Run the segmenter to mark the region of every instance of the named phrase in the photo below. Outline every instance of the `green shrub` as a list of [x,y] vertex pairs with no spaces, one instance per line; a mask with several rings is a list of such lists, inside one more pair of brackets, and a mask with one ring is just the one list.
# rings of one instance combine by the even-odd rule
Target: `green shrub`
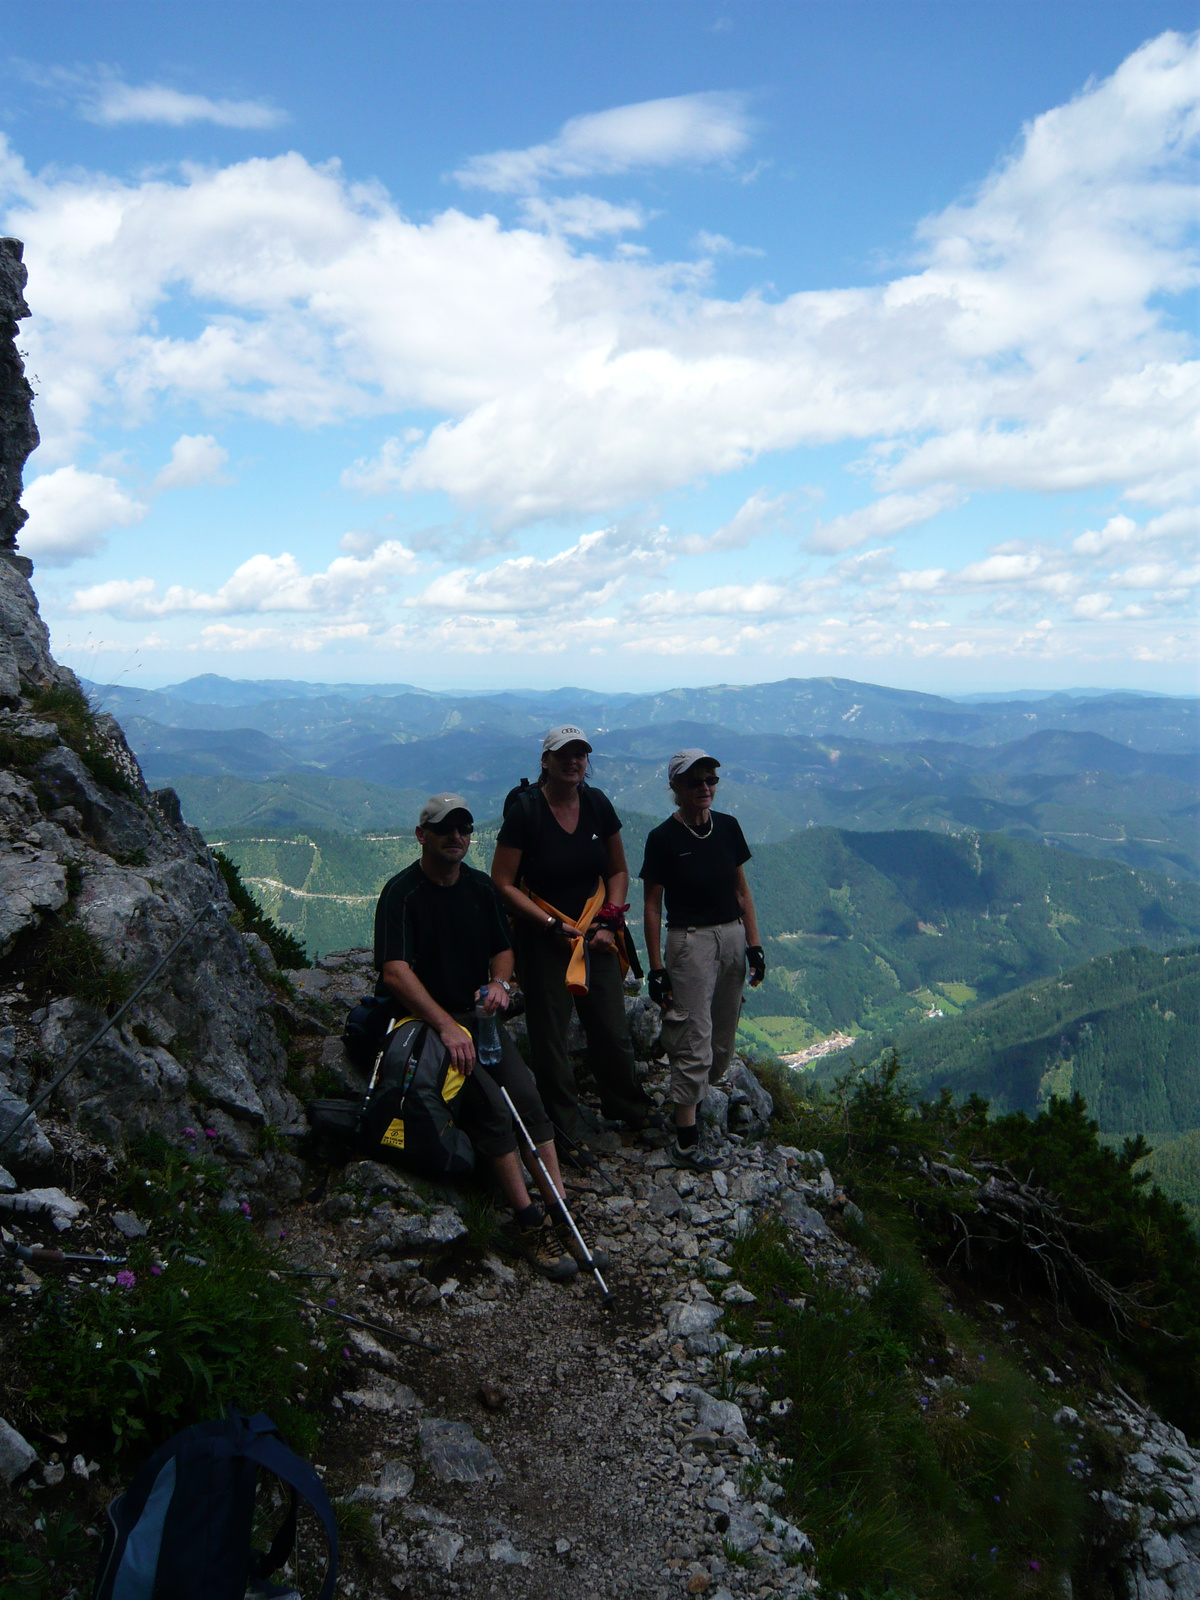
[[35,1524],[32,1543],[0,1542],[0,1600],[57,1600],[65,1593],[75,1593],[84,1582],[89,1553],[89,1537],[69,1510],[56,1515],[39,1517]]
[[141,1161],[125,1170],[121,1194],[152,1222],[156,1248],[146,1239],[130,1244],[128,1261],[113,1283],[71,1289],[46,1281],[33,1327],[17,1352],[29,1382],[29,1400],[40,1416],[68,1428],[108,1426],[118,1452],[132,1444],[154,1446],[180,1428],[220,1412],[229,1403],[251,1412],[265,1408],[300,1449],[315,1442],[316,1421],[305,1409],[306,1397],[323,1389],[328,1361],[306,1323],[274,1251],[262,1241],[245,1215],[218,1213],[214,1198],[223,1184],[217,1164],[177,1152],[159,1138],[142,1142]]
[[219,850],[212,851],[235,909],[240,914],[243,930],[257,934],[266,943],[278,965],[288,969],[309,968],[311,964],[300,941],[264,913],[242,881],[236,864]]

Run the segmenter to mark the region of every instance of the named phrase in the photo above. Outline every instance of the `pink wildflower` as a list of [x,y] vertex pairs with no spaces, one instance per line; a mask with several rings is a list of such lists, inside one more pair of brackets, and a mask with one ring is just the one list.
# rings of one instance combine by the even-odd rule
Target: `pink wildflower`
[[124,1289],[132,1289],[136,1284],[136,1275],[131,1271],[127,1269],[123,1269],[116,1274],[115,1280],[117,1285]]
[[251,1217],[251,1208],[248,1202],[242,1201],[239,1208],[246,1217]]
[[193,1139],[197,1136],[196,1129],[189,1127],[185,1127],[182,1131],[185,1138]]
[[150,1266],[150,1271],[152,1275],[157,1276],[161,1275],[162,1271],[161,1265],[155,1263]]
[[214,1141],[217,1137],[216,1130],[207,1127],[204,1131],[205,1137]]

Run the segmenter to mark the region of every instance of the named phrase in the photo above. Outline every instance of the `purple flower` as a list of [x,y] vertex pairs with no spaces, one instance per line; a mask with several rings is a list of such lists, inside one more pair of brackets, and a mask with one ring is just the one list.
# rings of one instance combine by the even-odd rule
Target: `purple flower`
[[328,1297],[325,1302],[327,1307],[332,1308],[336,1307],[336,1301],[334,1297]]
[[207,1127],[204,1131],[205,1137],[214,1141],[217,1137],[216,1130]]
[[251,1217],[251,1207],[247,1201],[243,1200],[240,1204],[239,1210],[247,1217]]
[[157,1276],[161,1275],[162,1271],[161,1265],[155,1263],[150,1266],[150,1271],[153,1276]]
[[343,1347],[342,1352],[343,1358],[348,1361],[352,1359],[350,1349],[347,1347]]
[[1040,1563],[1036,1560],[1030,1558],[1029,1565],[1030,1569],[1034,1571],[1040,1571]]
[[280,1240],[285,1239],[287,1235],[285,1230],[281,1228],[279,1231],[279,1236]]
[[124,1289],[132,1289],[136,1284],[136,1275],[131,1271],[127,1269],[123,1269],[116,1274],[115,1280],[117,1285]]
[[189,1127],[185,1127],[182,1131],[185,1138],[193,1139],[197,1136],[196,1129]]

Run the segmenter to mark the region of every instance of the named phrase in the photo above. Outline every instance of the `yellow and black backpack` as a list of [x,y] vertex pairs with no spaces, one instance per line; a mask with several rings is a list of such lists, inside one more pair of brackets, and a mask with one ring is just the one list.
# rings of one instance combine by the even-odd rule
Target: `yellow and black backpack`
[[386,1161],[432,1179],[459,1179],[473,1171],[475,1163],[474,1147],[456,1119],[460,1093],[467,1079],[455,1068],[437,1031],[420,1019],[408,1017],[392,1023],[359,1113],[357,1143],[365,1157]]

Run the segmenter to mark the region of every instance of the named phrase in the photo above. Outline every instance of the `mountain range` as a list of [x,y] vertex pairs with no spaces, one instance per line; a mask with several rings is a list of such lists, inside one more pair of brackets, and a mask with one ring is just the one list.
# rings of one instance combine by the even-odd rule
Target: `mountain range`
[[509,786],[538,767],[540,733],[554,720],[578,720],[595,742],[594,779],[622,809],[662,814],[668,804],[665,759],[674,748],[702,745],[722,757],[721,807],[738,815],[751,841],[779,840],[812,825],[871,830],[998,831],[1183,877],[1200,878],[1199,701],[1155,696],[1089,693],[969,703],[831,678],[605,697],[576,689],[490,695],[439,695],[404,687],[239,683],[210,675],[161,691],[92,690],[120,719],[152,785],[174,785],[190,819],[204,830],[248,827],[357,829],[409,827],[424,793],[450,788],[465,795],[479,817],[495,817]]

